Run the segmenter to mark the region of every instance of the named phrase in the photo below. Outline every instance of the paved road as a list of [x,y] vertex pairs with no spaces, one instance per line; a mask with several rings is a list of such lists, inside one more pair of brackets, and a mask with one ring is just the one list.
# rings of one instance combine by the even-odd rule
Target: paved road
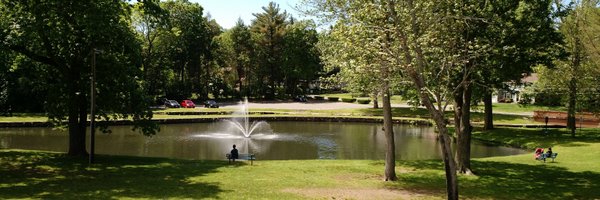
[[[247,103],[249,108],[277,109],[304,110],[327,110],[342,109],[365,108],[371,108],[373,104],[359,104],[355,103],[335,102],[325,101],[309,100],[309,102],[302,102],[280,101],[271,101],[251,102]],[[502,112],[494,111],[494,114],[503,114],[512,115],[529,116],[529,117],[533,116],[533,112],[519,113],[514,113]],[[223,103],[221,107],[228,108],[238,108],[241,106],[236,103]],[[405,104],[392,104],[392,107],[410,107],[409,105]],[[452,105],[448,105],[448,110],[452,109]],[[473,111],[476,112],[484,112],[482,111]]]
[[[335,109],[358,108],[369,108],[373,105],[366,104],[348,103],[340,102],[318,101],[301,102],[279,101],[268,101],[266,102],[249,102],[247,107],[251,108],[279,109],[304,110],[331,110]],[[239,108],[240,104],[226,103],[221,106],[224,108]]]

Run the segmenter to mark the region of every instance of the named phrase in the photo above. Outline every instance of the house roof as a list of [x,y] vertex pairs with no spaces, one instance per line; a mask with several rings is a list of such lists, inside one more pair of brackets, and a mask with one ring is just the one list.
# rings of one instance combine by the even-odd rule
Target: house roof
[[538,81],[538,74],[536,73],[532,73],[531,75],[523,77],[521,80],[521,83],[534,83]]

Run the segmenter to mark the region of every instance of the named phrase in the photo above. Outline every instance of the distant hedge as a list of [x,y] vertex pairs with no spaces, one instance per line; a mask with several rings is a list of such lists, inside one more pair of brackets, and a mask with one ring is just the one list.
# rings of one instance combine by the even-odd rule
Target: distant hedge
[[356,101],[360,104],[368,104],[372,101],[369,99],[359,99]]
[[328,97],[328,100],[331,101],[339,101],[339,97]]
[[324,100],[324,97],[322,96],[317,96],[319,95],[313,97],[315,98],[313,99],[318,100]]
[[353,103],[357,100],[354,98],[341,98],[341,101],[343,102],[352,103]]

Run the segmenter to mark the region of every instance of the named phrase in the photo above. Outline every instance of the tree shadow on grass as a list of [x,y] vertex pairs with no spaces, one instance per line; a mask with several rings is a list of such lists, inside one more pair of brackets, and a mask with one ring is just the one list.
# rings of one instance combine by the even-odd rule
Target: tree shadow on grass
[[[582,172],[572,172],[560,167],[553,166],[551,162],[543,165],[531,165],[490,161],[472,161],[472,165],[477,176],[459,176],[459,191],[461,198],[488,199],[596,199],[600,198],[600,174],[588,171]],[[395,186],[404,189],[413,189],[416,191],[421,191],[425,190],[443,196],[445,192],[445,178],[443,174],[437,173],[425,173],[420,172],[412,174],[400,174],[399,178],[403,182],[403,186],[397,185]],[[443,163],[438,160],[430,160],[426,161],[414,161],[399,162],[402,166],[414,168],[420,170],[436,170],[443,172]]]
[[160,158],[144,158],[113,156],[97,156],[96,163],[89,168],[86,159],[66,157],[62,154],[39,152],[28,152],[0,151],[0,199],[27,198],[76,199],[143,198],[157,199],[172,198],[217,198],[218,193],[225,192],[219,187],[219,183],[211,183],[205,182],[195,183],[189,182],[190,177],[202,176],[215,171],[216,169],[227,165],[227,162],[219,161],[196,161],[176,160]]

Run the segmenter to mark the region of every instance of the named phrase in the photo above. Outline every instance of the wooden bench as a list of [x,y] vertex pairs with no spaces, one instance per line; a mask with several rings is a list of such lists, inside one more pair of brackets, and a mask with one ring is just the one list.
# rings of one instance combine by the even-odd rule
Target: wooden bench
[[[254,154],[248,154],[240,153],[242,154],[238,154],[238,158],[236,158],[236,159],[241,160],[248,160],[252,163],[250,164],[253,165],[253,161],[256,159]],[[230,163],[233,159],[232,157],[231,159],[231,154],[227,153],[229,154],[226,154],[226,157]]]
[[542,161],[546,162],[546,159],[551,158],[553,163],[556,157],[557,157],[557,153],[553,153],[549,156],[548,154],[544,153],[540,155],[537,159],[538,160],[544,160]]

